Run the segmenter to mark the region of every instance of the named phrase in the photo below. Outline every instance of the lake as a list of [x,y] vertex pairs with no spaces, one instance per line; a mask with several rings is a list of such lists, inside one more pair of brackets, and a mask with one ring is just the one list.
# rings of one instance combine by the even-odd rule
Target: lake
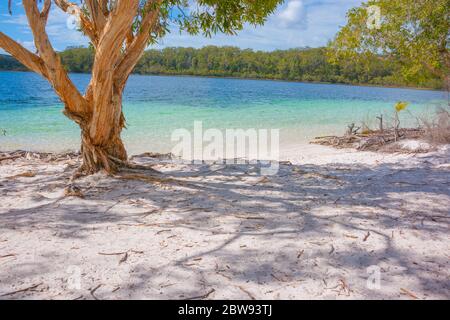
[[[353,122],[359,124],[363,121],[375,128],[377,115],[384,114],[386,121],[391,121],[395,102],[407,101],[412,104],[401,115],[402,124],[406,126],[415,125],[418,118],[430,116],[438,105],[446,105],[447,93],[439,91],[388,88],[251,80],[212,78],[132,75],[128,83],[124,98],[124,110],[127,121],[127,129],[122,133],[130,155],[147,151],[169,152],[175,143],[170,141],[173,130],[180,128],[192,129],[195,121],[202,121],[204,128],[230,129],[235,128],[280,129],[281,147],[306,143],[316,136],[344,133],[347,125]],[[34,73],[0,72],[0,150],[66,151],[79,149],[79,128],[62,114],[62,105],[49,84]],[[85,89],[91,76],[85,74],[71,74],[71,78],[80,89]]]

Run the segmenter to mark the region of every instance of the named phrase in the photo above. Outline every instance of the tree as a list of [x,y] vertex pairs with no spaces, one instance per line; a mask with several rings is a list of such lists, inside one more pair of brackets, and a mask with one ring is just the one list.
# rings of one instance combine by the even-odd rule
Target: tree
[[[81,152],[83,160],[81,171],[88,174],[104,170],[114,172],[127,161],[127,153],[121,138],[121,132],[125,125],[125,120],[122,110],[122,94],[128,78],[148,45],[163,37],[169,31],[169,23],[177,23],[181,29],[191,34],[203,33],[208,36],[219,32],[233,34],[242,29],[245,23],[256,25],[263,24],[267,16],[272,13],[282,0],[195,0],[87,0],[72,2],[65,0],[22,0],[37,52],[33,53],[26,49],[13,39],[0,32],[0,46],[24,65],[49,81],[64,105],[64,114],[78,124],[81,129]],[[52,46],[45,30],[52,3],[67,13],[76,13],[79,19],[80,29],[89,39],[95,53],[92,69],[92,78],[84,94],[79,92],[68,76],[59,56]]]
[[[376,56],[390,56],[401,62],[403,76],[409,80],[419,81],[431,74],[439,78],[450,87],[450,0],[370,0],[359,7],[351,9],[347,14],[348,22],[340,31],[330,46],[330,56],[333,62],[357,59],[361,60]],[[378,12],[380,21],[376,21]]]

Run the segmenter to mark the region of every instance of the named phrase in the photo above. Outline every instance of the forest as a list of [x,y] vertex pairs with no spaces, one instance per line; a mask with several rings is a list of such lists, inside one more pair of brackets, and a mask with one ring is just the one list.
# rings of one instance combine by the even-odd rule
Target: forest
[[[225,47],[207,46],[199,49],[192,48],[172,47],[159,50],[154,49],[146,51],[134,71],[138,74],[161,75],[182,75],[268,79],[293,81],[375,85],[416,87],[438,89],[442,88],[442,81],[431,73],[409,79],[402,74],[402,64],[388,57],[371,55],[363,59],[353,59],[334,61],[330,60],[329,48],[301,48],[286,50],[278,50],[269,52],[233,47]],[[76,73],[87,73],[91,72],[94,57],[92,49],[83,47],[70,47],[60,53],[64,65],[68,71]],[[27,69],[8,55],[0,55],[0,70],[11,70],[22,71]]]
[[27,68],[25,67],[14,58],[11,56],[3,54],[0,54],[0,71],[27,71]]

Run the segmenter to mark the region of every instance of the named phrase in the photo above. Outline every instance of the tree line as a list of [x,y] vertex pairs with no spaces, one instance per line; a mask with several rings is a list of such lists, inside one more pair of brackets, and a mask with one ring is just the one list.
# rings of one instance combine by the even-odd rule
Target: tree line
[[[331,59],[330,48],[302,48],[286,50],[278,50],[269,52],[233,47],[224,47],[208,46],[199,49],[191,48],[174,47],[158,50],[154,49],[146,51],[134,70],[136,74],[151,75],[183,75],[269,79],[295,81],[377,85],[388,86],[406,86],[439,89],[443,87],[442,81],[431,73],[424,73],[421,77],[408,78],[403,76],[401,63],[386,56],[369,55],[361,59],[342,59],[338,61]],[[82,47],[71,47],[60,53],[64,67],[70,72],[81,73],[91,73],[94,55],[93,49]],[[25,68],[9,56],[0,56],[0,70],[25,70]]]
[[0,71],[27,71],[27,68],[25,67],[14,58],[13,57],[8,55],[0,54]]

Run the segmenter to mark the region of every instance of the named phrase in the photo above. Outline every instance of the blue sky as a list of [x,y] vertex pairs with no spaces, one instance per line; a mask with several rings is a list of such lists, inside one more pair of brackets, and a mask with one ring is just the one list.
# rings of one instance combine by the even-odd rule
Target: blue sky
[[[348,9],[361,4],[362,0],[286,0],[268,20],[264,26],[260,27],[247,26],[236,36],[217,35],[212,38],[182,34],[175,29],[155,46],[157,48],[178,46],[187,47],[201,47],[207,45],[230,45],[267,51],[300,47],[316,47],[326,45],[333,37],[340,27],[346,23],[345,15]],[[0,30],[12,37],[30,49],[34,48],[32,38],[20,0],[13,0],[13,16],[8,15],[7,0],[0,0]],[[58,50],[64,50],[67,46],[82,45],[87,45],[87,39],[75,30],[70,29],[67,25],[68,16],[57,8],[54,5],[48,22],[47,31],[54,46]]]

